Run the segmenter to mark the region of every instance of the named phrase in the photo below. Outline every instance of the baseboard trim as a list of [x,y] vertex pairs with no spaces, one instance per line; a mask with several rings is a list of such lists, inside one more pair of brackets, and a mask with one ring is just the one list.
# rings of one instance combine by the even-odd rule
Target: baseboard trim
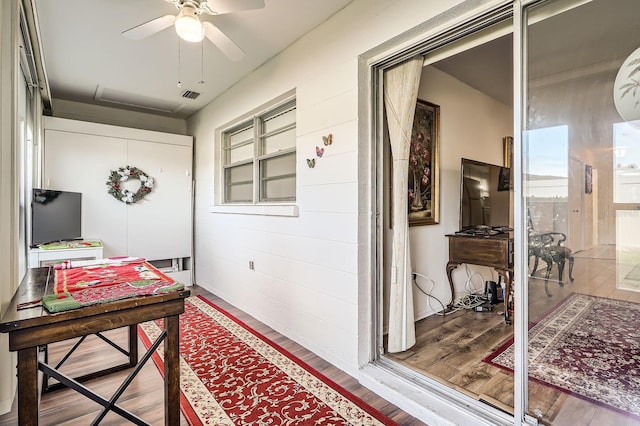
[[3,400],[0,401],[0,415],[2,415],[10,412],[12,407],[13,401],[15,397],[15,390],[14,388],[13,396],[12,398]]

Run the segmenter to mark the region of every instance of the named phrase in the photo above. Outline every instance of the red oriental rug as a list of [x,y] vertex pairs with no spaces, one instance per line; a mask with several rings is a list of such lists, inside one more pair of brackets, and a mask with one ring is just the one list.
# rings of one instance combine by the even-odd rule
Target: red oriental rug
[[[640,304],[573,293],[529,330],[529,358],[528,371],[530,379],[549,386],[561,391],[640,419]],[[483,360],[488,363],[512,372],[514,356],[513,338]]]
[[[214,304],[201,297],[186,298],[185,312],[180,318],[181,410],[191,425],[213,424],[222,425],[397,425],[393,421],[357,397],[327,378],[293,355],[258,333]],[[140,324],[140,336],[146,348],[161,333],[162,321],[154,321]],[[153,356],[159,371],[163,372],[163,345]]]

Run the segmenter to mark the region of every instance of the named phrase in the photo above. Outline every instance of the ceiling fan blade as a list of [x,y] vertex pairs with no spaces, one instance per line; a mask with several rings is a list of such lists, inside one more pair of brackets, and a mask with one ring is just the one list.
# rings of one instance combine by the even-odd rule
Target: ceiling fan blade
[[245,52],[225,34],[218,28],[210,22],[204,21],[203,24],[206,38],[208,39],[228,57],[233,61],[238,61],[242,59],[246,56]]
[[177,17],[173,15],[165,15],[134,27],[122,32],[122,35],[133,40],[141,40],[146,38],[173,25]]
[[222,14],[248,10],[259,9],[264,8],[265,6],[264,0],[206,0],[207,6],[216,14]]

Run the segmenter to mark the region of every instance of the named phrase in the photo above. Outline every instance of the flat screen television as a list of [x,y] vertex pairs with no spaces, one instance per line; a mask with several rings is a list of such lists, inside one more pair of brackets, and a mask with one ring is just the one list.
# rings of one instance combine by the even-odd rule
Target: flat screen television
[[493,229],[500,228],[508,229],[509,225],[511,198],[510,194],[511,178],[509,168],[473,160],[462,158],[461,164],[460,231],[489,228]]
[[81,223],[82,193],[64,191],[41,189],[34,188],[32,192],[31,211],[31,247],[52,242],[67,241],[81,238]]

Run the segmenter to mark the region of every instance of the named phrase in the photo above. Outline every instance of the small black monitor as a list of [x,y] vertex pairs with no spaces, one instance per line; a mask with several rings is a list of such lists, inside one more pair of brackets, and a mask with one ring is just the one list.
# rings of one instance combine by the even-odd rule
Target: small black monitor
[[510,223],[511,196],[510,191],[510,169],[500,166],[478,161],[463,158],[461,166],[460,215],[460,230],[465,230],[483,228],[508,228]]
[[34,188],[32,192],[31,213],[31,246],[34,247],[43,244],[61,241],[68,241],[80,239],[82,235],[81,226],[82,193]]

